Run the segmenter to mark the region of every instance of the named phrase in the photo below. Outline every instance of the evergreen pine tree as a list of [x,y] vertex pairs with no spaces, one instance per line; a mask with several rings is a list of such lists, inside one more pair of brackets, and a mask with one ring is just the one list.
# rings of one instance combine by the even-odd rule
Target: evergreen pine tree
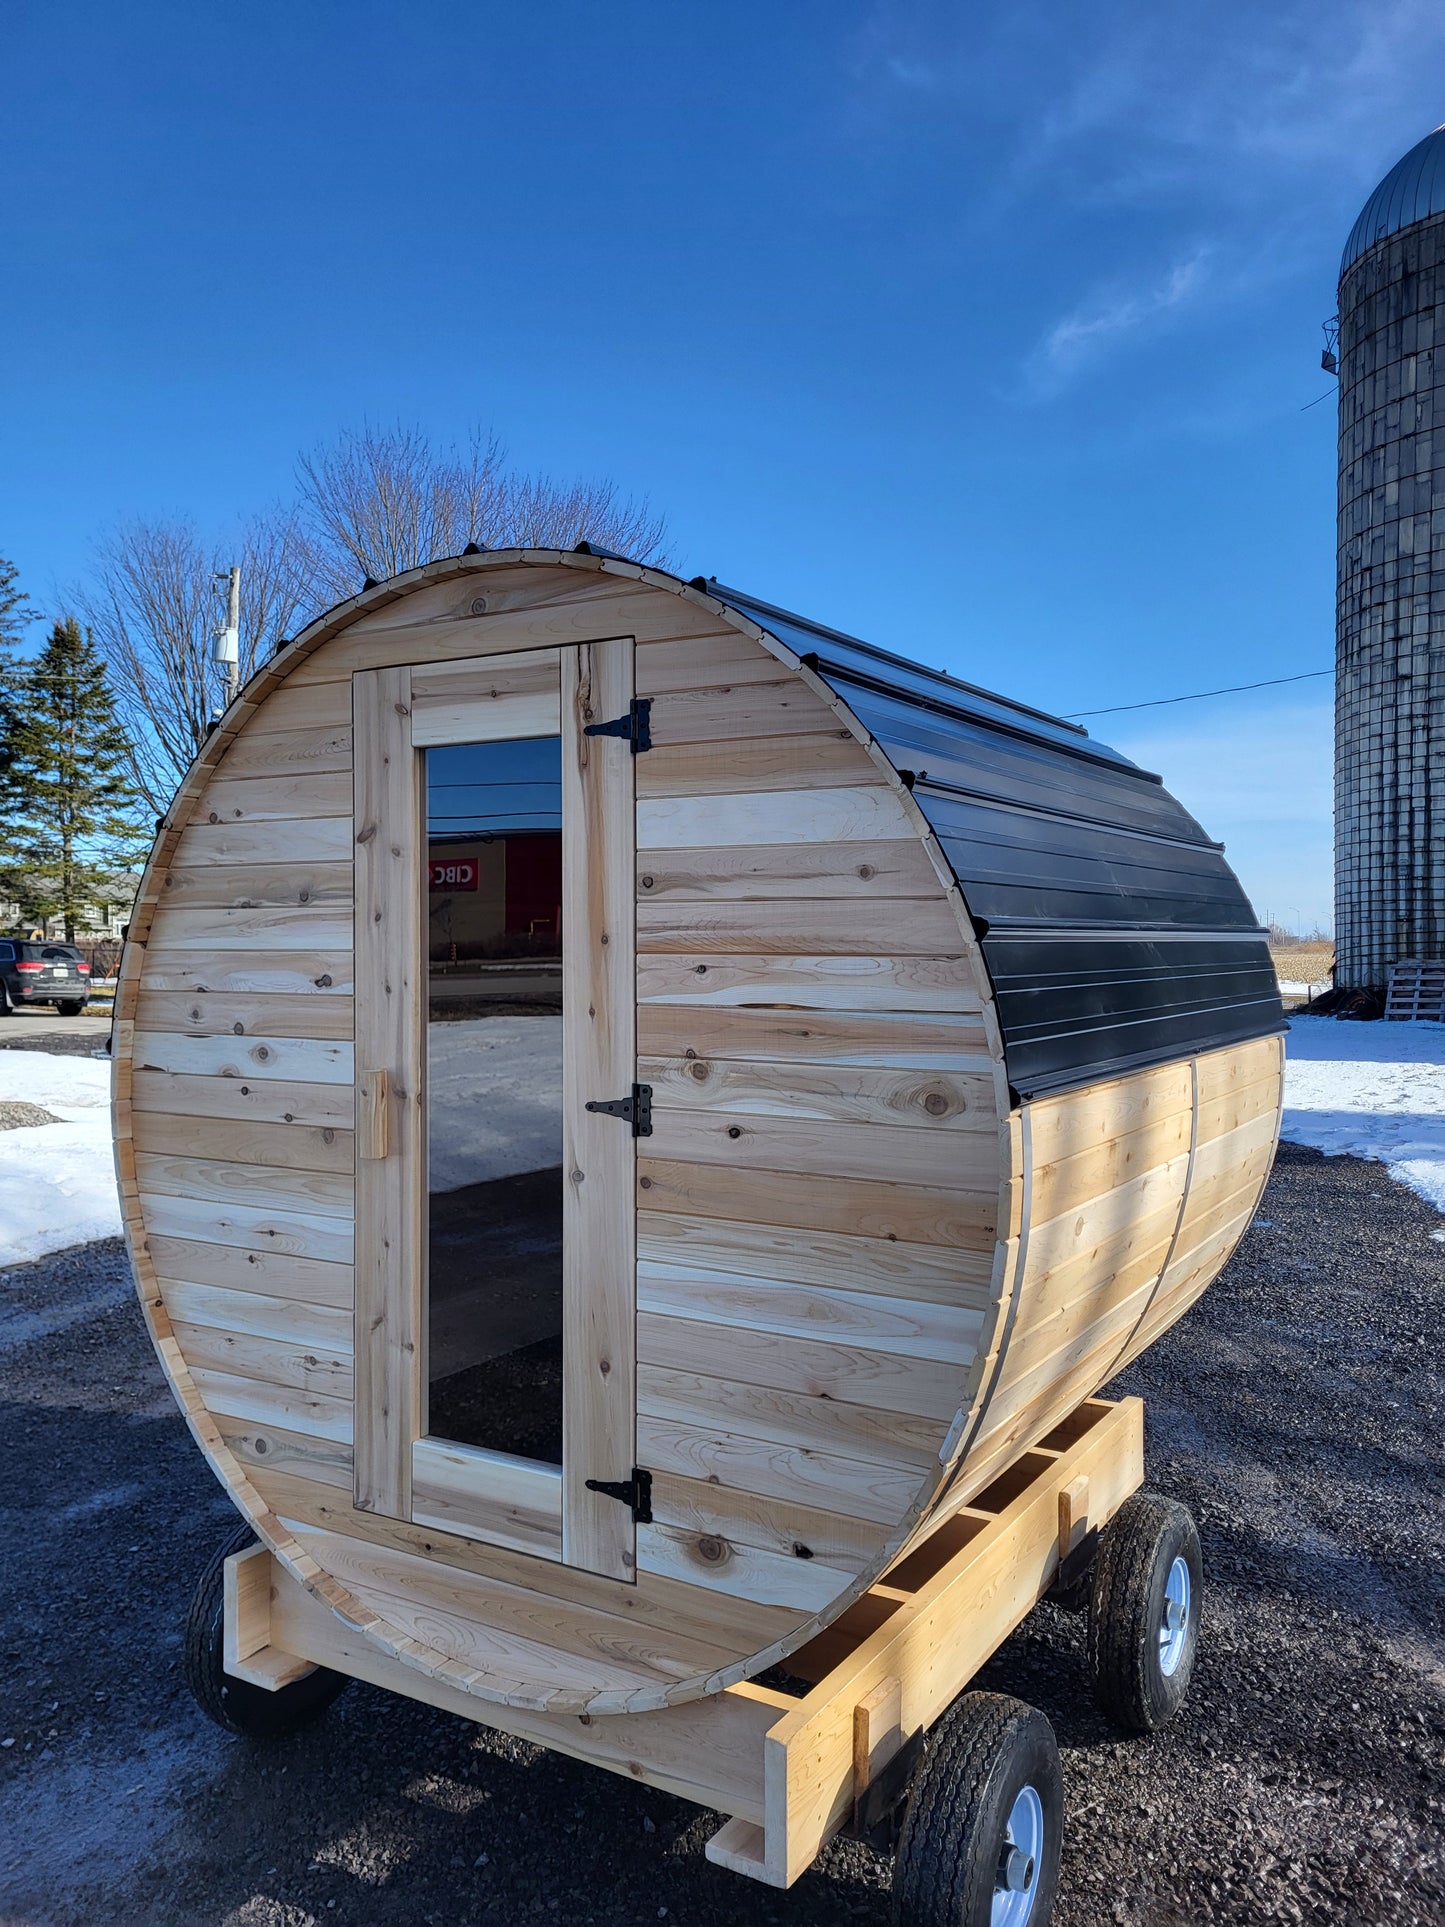
[[23,667],[17,649],[24,629],[35,617],[28,597],[18,588],[18,570],[14,564],[0,556],[0,862],[4,861],[7,831],[14,829],[14,800],[8,778],[15,758],[15,740],[22,708]]
[[61,917],[67,941],[73,941],[84,906],[111,893],[116,873],[130,869],[144,853],[148,839],[138,820],[138,793],[128,775],[130,746],[118,721],[102,663],[90,636],[72,617],[55,622],[46,646],[22,678],[23,706],[12,736],[14,759],[9,778],[13,815],[9,830],[17,893],[27,918]]

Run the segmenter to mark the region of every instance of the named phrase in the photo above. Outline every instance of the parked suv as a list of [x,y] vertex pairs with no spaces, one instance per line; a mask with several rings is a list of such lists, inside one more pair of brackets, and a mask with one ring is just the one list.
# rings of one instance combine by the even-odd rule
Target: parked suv
[[53,1004],[61,1016],[81,1015],[89,995],[90,968],[77,948],[59,943],[0,939],[0,1016],[8,1015],[18,1007],[37,1004]]

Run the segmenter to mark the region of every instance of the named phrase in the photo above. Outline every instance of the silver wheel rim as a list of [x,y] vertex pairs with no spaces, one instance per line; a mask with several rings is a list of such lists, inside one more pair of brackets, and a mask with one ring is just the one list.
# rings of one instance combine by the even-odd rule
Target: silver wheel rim
[[1162,1616],[1158,1634],[1160,1671],[1165,1678],[1172,1677],[1183,1657],[1189,1635],[1192,1604],[1192,1588],[1188,1564],[1183,1557],[1176,1557],[1171,1566],[1166,1584]]
[[1009,1813],[995,1877],[989,1927],[1024,1927],[1032,1917],[1044,1847],[1044,1814],[1041,1798],[1032,1784],[1021,1788]]

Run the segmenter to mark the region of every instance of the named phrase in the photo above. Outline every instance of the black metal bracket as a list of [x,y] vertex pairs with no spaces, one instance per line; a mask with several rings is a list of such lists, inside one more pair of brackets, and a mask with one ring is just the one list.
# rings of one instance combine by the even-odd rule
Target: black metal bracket
[[634,1467],[631,1479],[624,1481],[605,1481],[590,1479],[585,1481],[586,1488],[618,1500],[630,1508],[635,1523],[651,1523],[653,1518],[651,1506],[652,1490],[652,1474],[643,1468]]
[[852,1821],[843,1829],[849,1836],[864,1841],[880,1852],[891,1853],[896,1846],[905,1806],[916,1769],[922,1757],[925,1741],[925,1730],[921,1728],[908,1738],[855,1801]]
[[586,1111],[616,1117],[631,1124],[633,1137],[645,1137],[653,1134],[652,1113],[652,1086],[635,1082],[630,1096],[619,1100],[589,1101],[585,1104]]
[[1100,1534],[1097,1527],[1091,1527],[1079,1542],[1060,1562],[1059,1569],[1050,1591],[1056,1595],[1066,1594],[1082,1582],[1092,1568],[1097,1558]]
[[627,740],[634,755],[649,751],[652,747],[650,724],[651,698],[638,699],[634,698],[626,715],[604,723],[593,723],[585,726],[584,733],[589,736],[612,736]]

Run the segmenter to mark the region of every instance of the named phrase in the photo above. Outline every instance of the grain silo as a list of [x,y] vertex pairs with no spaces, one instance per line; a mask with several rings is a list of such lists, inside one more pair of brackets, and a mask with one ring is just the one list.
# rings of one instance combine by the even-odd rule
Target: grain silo
[[1339,282],[1339,488],[1336,730],[1336,876],[1337,984],[1346,988],[1384,985],[1391,965],[1403,960],[1445,958],[1445,359],[1436,359],[1437,329],[1445,340],[1445,126],[1418,142],[1385,176],[1361,210],[1344,249]]

